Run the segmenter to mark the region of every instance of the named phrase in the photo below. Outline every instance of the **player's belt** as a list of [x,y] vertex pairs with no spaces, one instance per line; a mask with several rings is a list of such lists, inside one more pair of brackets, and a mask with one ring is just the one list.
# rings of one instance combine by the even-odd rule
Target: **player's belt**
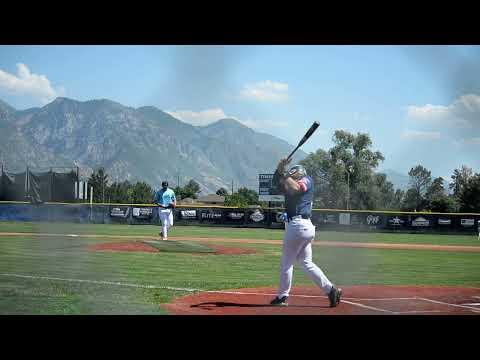
[[298,215],[294,216],[290,218],[288,218],[288,222],[289,222],[295,219],[310,219],[310,216],[306,215]]

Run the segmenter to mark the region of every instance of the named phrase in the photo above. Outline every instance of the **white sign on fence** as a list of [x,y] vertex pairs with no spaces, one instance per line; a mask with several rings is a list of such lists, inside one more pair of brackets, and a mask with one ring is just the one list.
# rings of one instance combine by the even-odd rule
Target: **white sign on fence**
[[339,216],[339,224],[342,225],[350,225],[350,213],[340,213]]

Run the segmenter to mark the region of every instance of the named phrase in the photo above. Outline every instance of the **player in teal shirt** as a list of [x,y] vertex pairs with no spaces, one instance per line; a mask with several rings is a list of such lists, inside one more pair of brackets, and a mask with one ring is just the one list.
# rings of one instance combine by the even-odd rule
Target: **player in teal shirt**
[[162,230],[159,234],[163,240],[168,240],[168,232],[169,228],[173,226],[173,210],[176,205],[176,197],[174,191],[168,187],[168,182],[163,180],[162,185],[162,189],[155,193],[154,202],[156,204],[159,206],[158,210],[159,218],[162,224]]

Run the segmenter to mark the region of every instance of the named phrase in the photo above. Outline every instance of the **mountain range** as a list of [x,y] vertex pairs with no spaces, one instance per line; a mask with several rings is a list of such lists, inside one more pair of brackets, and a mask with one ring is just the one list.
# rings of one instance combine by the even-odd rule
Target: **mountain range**
[[[156,188],[166,179],[175,187],[179,179],[181,186],[192,178],[199,183],[203,194],[213,193],[221,187],[231,190],[232,181],[236,190],[240,186],[258,189],[258,173],[273,173],[278,160],[288,154],[294,146],[274,136],[257,132],[233,119],[221,119],[206,126],[192,126],[153,106],[133,108],[105,99],[81,101],[60,97],[43,107],[17,110],[0,99],[0,159],[8,171],[16,172],[24,171],[27,164],[32,170],[43,171],[53,167],[79,167],[81,175],[85,178],[96,168],[103,166],[112,181],[145,181]],[[303,159],[307,154],[299,149],[294,157],[294,162]]]

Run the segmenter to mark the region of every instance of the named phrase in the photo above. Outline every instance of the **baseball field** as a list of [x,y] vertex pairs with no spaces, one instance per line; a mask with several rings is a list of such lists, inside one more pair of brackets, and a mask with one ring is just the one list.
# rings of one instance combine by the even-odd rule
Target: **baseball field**
[[283,230],[185,226],[174,226],[169,234],[169,241],[161,242],[158,235],[160,227],[147,225],[103,225],[0,222],[0,314],[220,314],[305,314],[312,315],[379,314],[466,314],[471,315],[480,314],[480,241],[476,235],[448,235],[376,233],[329,232],[318,229],[314,245],[313,260],[333,282],[344,289],[344,299],[337,308],[329,308],[327,299],[299,267],[295,267],[293,289],[288,308],[268,306],[278,284]]

